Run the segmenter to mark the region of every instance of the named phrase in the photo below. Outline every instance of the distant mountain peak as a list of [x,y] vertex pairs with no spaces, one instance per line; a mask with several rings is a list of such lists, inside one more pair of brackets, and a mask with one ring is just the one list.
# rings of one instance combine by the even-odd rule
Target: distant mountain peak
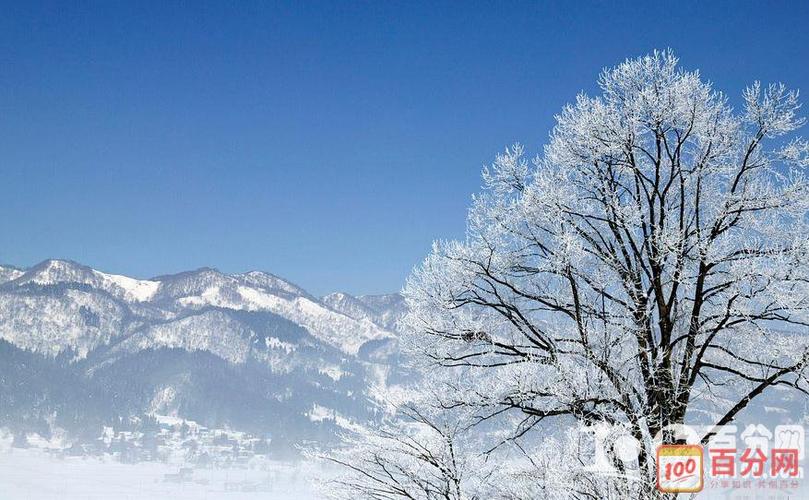
[[406,308],[403,297],[399,293],[391,294],[354,296],[345,292],[334,292],[322,297],[321,300],[332,309],[355,319],[366,319],[386,330],[391,331],[397,330],[398,320],[404,315]]
[[266,289],[273,289],[282,291],[286,293],[313,298],[309,293],[299,286],[289,281],[267,272],[254,270],[243,273],[233,275],[233,277],[238,279],[248,286],[253,286]]
[[201,276],[227,276],[214,267],[201,267],[196,269],[174,273],[161,275],[150,278],[153,281],[174,281]]
[[64,275],[68,273],[88,273],[93,271],[88,267],[71,260],[61,259],[47,259],[37,264],[26,270],[25,274],[33,276]]
[[115,297],[126,301],[141,302],[149,300],[157,291],[160,283],[147,280],[140,280],[121,275],[105,273],[70,260],[58,259],[48,259],[26,270],[9,282],[19,285],[31,284],[45,286],[64,284],[75,284],[89,286],[109,293]]
[[26,272],[22,269],[18,268],[14,266],[6,265],[0,265],[0,285],[13,280],[23,275]]

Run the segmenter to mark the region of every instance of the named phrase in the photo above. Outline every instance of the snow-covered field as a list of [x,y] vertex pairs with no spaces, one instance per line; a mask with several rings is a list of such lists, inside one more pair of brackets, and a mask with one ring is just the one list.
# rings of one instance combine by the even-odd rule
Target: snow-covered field
[[109,499],[132,500],[173,499],[203,500],[207,499],[244,500],[256,499],[275,500],[315,499],[319,497],[312,483],[321,471],[315,466],[306,464],[295,465],[267,462],[244,468],[214,469],[199,468],[182,471],[178,466],[161,463],[146,463],[126,464],[99,458],[55,456],[42,449],[0,448],[0,500],[94,500]]

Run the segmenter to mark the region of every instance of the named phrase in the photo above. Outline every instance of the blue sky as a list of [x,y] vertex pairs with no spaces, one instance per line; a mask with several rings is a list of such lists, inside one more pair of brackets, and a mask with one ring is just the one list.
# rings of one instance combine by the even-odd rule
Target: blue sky
[[0,261],[26,267],[49,257],[70,258],[103,270],[146,277],[209,265],[230,273],[260,268],[283,276],[318,294],[340,289],[357,294],[398,290],[412,267],[427,254],[434,239],[462,237],[469,196],[478,189],[480,168],[504,147],[517,140],[536,152],[545,142],[555,114],[581,90],[592,91],[600,69],[659,48],[673,47],[686,68],[696,68],[735,99],[750,80],[780,81],[809,92],[809,2],[770,2],[584,3],[298,2],[126,2],[41,3],[30,1],[0,5]]

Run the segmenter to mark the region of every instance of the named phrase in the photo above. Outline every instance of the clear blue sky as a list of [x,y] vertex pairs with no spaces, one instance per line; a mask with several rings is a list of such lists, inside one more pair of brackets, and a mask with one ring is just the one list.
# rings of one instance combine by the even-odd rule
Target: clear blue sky
[[0,262],[27,266],[49,257],[70,258],[106,271],[145,277],[209,265],[230,273],[258,268],[279,274],[318,294],[338,289],[360,294],[398,290],[409,271],[429,250],[432,239],[462,236],[469,197],[478,188],[480,167],[506,145],[518,140],[536,152],[546,140],[554,114],[580,90],[592,91],[599,69],[659,48],[673,47],[686,68],[696,68],[735,98],[751,80],[781,81],[809,92],[809,2],[674,2],[525,3],[411,2],[325,3],[75,2],[44,3],[21,1],[0,8]]

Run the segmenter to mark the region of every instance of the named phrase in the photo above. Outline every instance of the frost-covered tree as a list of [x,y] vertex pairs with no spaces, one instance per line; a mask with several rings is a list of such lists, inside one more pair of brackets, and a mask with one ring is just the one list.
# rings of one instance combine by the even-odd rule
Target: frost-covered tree
[[462,449],[461,437],[462,429],[458,422],[447,422],[428,405],[418,405],[404,399],[395,404],[394,421],[384,423],[372,429],[362,429],[348,436],[345,448],[329,454],[330,461],[348,469],[350,473],[328,483],[328,491],[338,498],[354,498],[358,494],[365,498],[440,498],[448,500],[461,500],[465,497],[462,490],[462,482],[466,482],[466,477],[480,477],[479,473],[470,473],[469,461],[480,454]]
[[[665,52],[627,61],[601,74],[599,97],[581,95],[558,115],[547,147],[530,162],[519,144],[507,149],[483,172],[484,188],[470,208],[466,241],[436,242],[432,253],[408,280],[405,292],[410,311],[404,321],[407,347],[431,372],[429,391],[437,393],[432,406],[458,413],[469,432],[486,424],[494,443],[477,449],[485,457],[501,449],[525,449],[524,458],[539,464],[530,475],[513,474],[512,486],[536,487],[503,493],[503,497],[545,496],[647,498],[654,495],[654,438],[671,425],[709,415],[709,427],[727,424],[769,387],[780,385],[807,392],[806,366],[809,359],[809,186],[804,175],[809,163],[809,143],[793,134],[800,126],[798,95],[782,86],[754,84],[745,90],[743,110],[733,110],[725,97],[695,72],[681,70],[673,54]],[[549,433],[562,440],[565,428],[603,423],[622,427],[641,444],[633,473],[604,478],[582,466],[591,460],[569,443],[557,449],[553,462],[568,461],[552,482],[543,472],[548,462],[540,447],[528,450],[521,443],[539,442]],[[439,498],[412,490],[370,497]],[[500,480],[508,476],[509,466],[503,466]],[[478,495],[470,484],[466,498]]]

